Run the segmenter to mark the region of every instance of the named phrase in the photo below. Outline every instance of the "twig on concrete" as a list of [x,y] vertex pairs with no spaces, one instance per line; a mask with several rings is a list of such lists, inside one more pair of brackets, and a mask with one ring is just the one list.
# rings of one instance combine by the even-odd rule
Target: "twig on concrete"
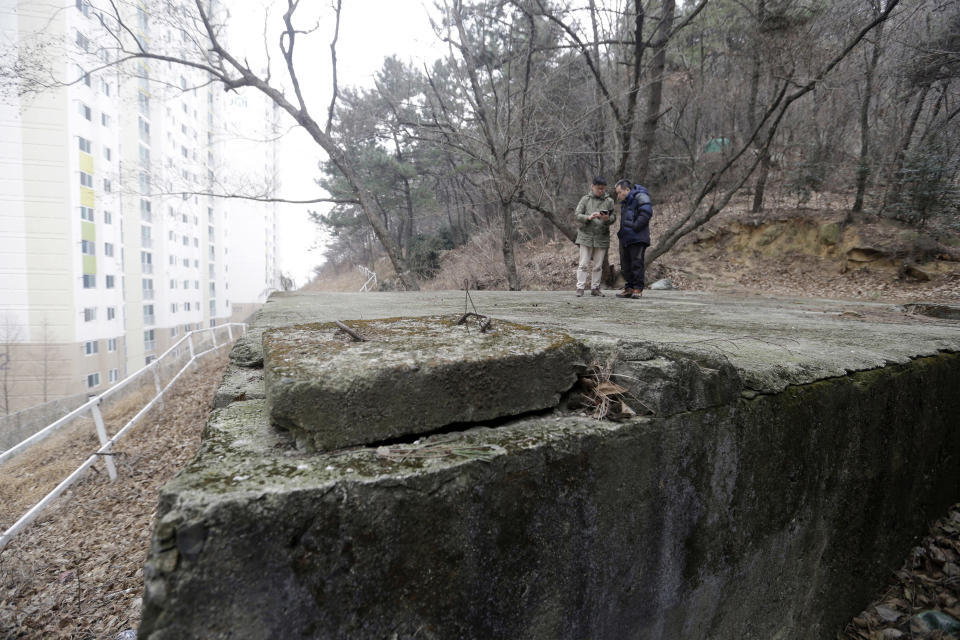
[[335,320],[336,325],[342,330],[348,334],[353,340],[359,342],[366,341],[366,339],[361,336],[355,331],[339,320]]
[[457,325],[464,325],[470,317],[476,317],[478,320],[478,325],[481,333],[484,333],[491,329],[492,321],[489,317],[477,313],[470,312],[466,313],[458,320]]

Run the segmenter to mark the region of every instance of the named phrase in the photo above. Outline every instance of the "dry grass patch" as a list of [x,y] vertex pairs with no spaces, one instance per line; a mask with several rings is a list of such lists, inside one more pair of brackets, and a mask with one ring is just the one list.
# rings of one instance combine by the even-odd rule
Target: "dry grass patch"
[[[118,480],[111,484],[101,464],[97,464],[28,528],[19,534],[0,554],[0,638],[111,639],[116,633],[139,626],[144,560],[154,522],[159,488],[194,456],[227,360],[224,354],[208,356],[197,368],[191,368],[165,396],[163,409],[154,410],[116,444]],[[96,436],[79,424],[68,434],[59,434],[57,441],[24,453],[16,461],[0,467],[0,488],[16,482],[26,470],[44,468],[44,483],[65,469],[62,479],[99,446]],[[130,396],[107,413],[108,433],[114,434],[120,421],[124,422],[145,404]],[[35,497],[27,501],[34,504],[43,493],[40,479],[22,481]],[[7,501],[9,493],[4,494],[2,509],[4,521],[23,515]],[[70,463],[59,464],[59,455],[72,458]]]

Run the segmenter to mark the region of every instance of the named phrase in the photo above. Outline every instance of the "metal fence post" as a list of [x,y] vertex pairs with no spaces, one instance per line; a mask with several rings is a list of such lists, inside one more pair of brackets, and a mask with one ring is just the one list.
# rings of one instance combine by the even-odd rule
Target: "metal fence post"
[[[96,427],[97,434],[101,444],[101,447],[106,445],[109,441],[100,409],[99,410],[99,400],[91,406],[91,412],[93,416]],[[117,479],[117,474],[115,464],[110,454],[106,453],[103,457],[111,483]]]
[[228,343],[233,341],[232,328],[231,324],[227,324],[228,339]]
[[159,360],[156,360],[152,369],[152,372],[155,384],[156,394],[159,399],[159,404],[161,408],[163,408],[162,387],[158,371],[159,367]]
[[211,334],[211,338],[213,345],[214,348],[217,348],[219,346],[217,342],[216,333],[216,329],[215,327],[210,329]]

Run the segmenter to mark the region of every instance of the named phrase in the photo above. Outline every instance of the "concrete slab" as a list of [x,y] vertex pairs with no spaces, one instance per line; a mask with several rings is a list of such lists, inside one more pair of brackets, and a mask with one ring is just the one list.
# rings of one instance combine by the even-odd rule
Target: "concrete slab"
[[583,361],[582,346],[564,333],[495,320],[487,331],[481,331],[472,319],[459,324],[457,315],[350,321],[348,327],[364,339],[357,342],[334,323],[314,323],[269,329],[262,334],[267,404],[273,425],[290,431],[302,448],[321,451],[386,440],[400,436],[425,433],[456,423],[480,422],[556,407],[562,394],[577,381],[576,369]]
[[[619,424],[562,411],[454,430],[409,442],[314,453],[298,447],[291,433],[272,427],[264,399],[234,400],[211,415],[198,456],[162,490],[158,518],[148,557],[141,638],[327,637],[332,638],[460,638],[744,640],[830,638],[879,589],[931,517],[956,500],[960,457],[960,322],[914,315],[892,305],[822,300],[731,298],[679,292],[645,292],[644,299],[574,298],[572,292],[472,292],[481,314],[568,334],[586,346],[586,360],[602,366],[651,412]],[[274,296],[258,314],[256,332],[303,323],[462,313],[463,292],[410,294],[286,294]],[[246,341],[227,380],[247,370],[255,377],[264,352],[258,340]]]

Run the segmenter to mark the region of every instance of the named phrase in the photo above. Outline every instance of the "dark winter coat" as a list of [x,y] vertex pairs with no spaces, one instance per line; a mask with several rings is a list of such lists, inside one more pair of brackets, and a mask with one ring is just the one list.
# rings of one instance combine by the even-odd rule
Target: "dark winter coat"
[[617,235],[621,246],[630,246],[636,244],[650,245],[649,224],[652,213],[652,206],[648,191],[642,186],[635,184],[621,204],[621,225]]

